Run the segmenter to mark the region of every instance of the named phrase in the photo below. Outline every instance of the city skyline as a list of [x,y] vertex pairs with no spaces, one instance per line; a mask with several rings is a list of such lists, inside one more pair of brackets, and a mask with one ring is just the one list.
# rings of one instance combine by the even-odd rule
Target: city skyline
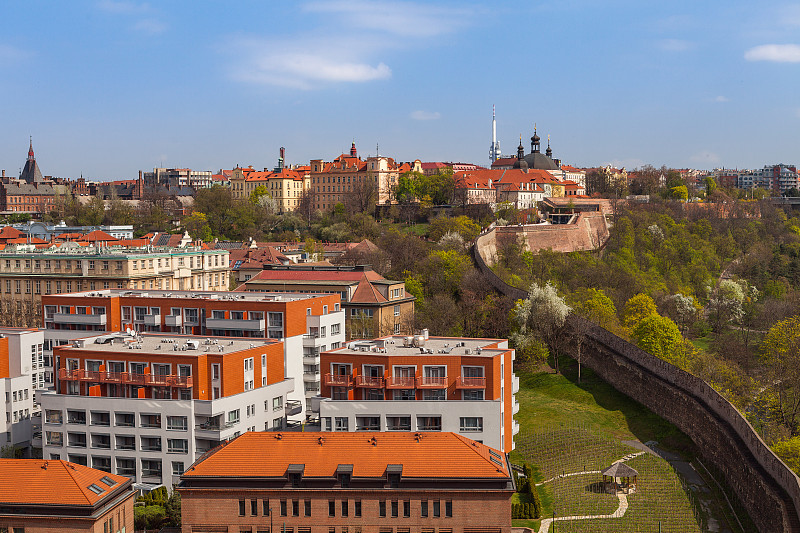
[[535,122],[542,140],[551,134],[554,156],[575,167],[608,164],[630,168],[646,164],[701,168],[726,167],[755,168],[774,163],[795,163],[794,132],[800,120],[800,102],[793,90],[800,54],[795,35],[800,24],[799,4],[768,2],[756,10],[743,2],[674,3],[656,6],[624,1],[597,4],[578,0],[550,5],[508,1],[496,7],[464,2],[314,1],[285,5],[248,2],[230,5],[176,3],[166,4],[103,0],[54,5],[42,2],[5,5],[2,10],[9,24],[0,40],[0,71],[7,81],[0,89],[5,104],[0,146],[0,168],[15,177],[24,164],[30,135],[43,173],[68,178],[127,179],[156,166],[217,170],[237,165],[272,168],[277,163],[279,146],[287,147],[287,164],[306,164],[313,158],[333,159],[355,140],[361,156],[379,153],[401,160],[453,160],[488,165],[492,105],[496,105],[498,138],[504,156],[514,155],[521,134],[527,152]]

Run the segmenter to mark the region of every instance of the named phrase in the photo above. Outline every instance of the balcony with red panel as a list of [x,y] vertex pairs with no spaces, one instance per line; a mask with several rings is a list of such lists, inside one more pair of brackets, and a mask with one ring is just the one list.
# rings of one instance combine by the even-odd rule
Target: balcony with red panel
[[194,386],[192,376],[162,375],[129,373],[125,372],[89,371],[80,369],[74,370],[68,370],[63,368],[59,370],[59,379],[63,381],[74,381],[98,383],[169,387],[189,388]]
[[486,377],[458,377],[456,381],[456,389],[486,389]]
[[381,389],[385,387],[385,381],[383,377],[375,376],[356,376],[355,381],[355,387],[360,388]]
[[430,376],[420,377],[416,378],[416,384],[417,388],[422,389],[440,389],[447,388],[448,385],[446,376],[438,376],[434,377]]
[[331,374],[329,373],[324,375],[324,385],[330,387],[348,387],[352,386],[353,377],[348,374]]

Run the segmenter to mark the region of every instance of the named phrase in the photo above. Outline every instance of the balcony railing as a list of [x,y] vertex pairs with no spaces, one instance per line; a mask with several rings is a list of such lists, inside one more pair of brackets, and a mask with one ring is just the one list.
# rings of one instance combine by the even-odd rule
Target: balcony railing
[[403,377],[393,376],[386,379],[386,389],[411,389],[415,388],[416,380],[415,376],[409,376]]
[[299,414],[302,412],[302,402],[295,400],[290,400],[285,403],[285,415],[288,416]]
[[128,373],[124,372],[90,371],[80,369],[76,370],[68,370],[63,368],[59,370],[59,379],[67,381],[78,381],[117,384],[127,384],[149,386],[162,386],[188,388],[193,387],[193,380],[191,376],[163,375]]
[[486,389],[486,377],[459,377],[456,381],[456,389]]
[[259,331],[264,331],[265,327],[265,319],[222,319],[206,318],[206,328],[220,330],[236,330]]
[[144,316],[144,324],[150,326],[161,326],[161,314],[150,314]]
[[53,318],[54,322],[68,324],[100,325],[106,325],[107,321],[107,316],[104,314],[81,314],[59,313],[54,313]]
[[346,374],[342,375],[338,374],[325,374],[324,383],[326,386],[347,387],[351,386],[352,382],[352,377]]
[[356,376],[355,381],[355,386],[361,388],[384,388],[385,384],[385,381],[383,377],[375,376]]
[[417,388],[427,388],[436,389],[447,388],[447,376],[438,376],[434,377],[430,376],[426,376],[417,378]]
[[219,431],[233,427],[236,424],[233,422],[226,422],[208,421],[196,425],[196,429],[210,431]]
[[182,315],[166,315],[165,318],[165,325],[169,327],[178,327],[182,326]]

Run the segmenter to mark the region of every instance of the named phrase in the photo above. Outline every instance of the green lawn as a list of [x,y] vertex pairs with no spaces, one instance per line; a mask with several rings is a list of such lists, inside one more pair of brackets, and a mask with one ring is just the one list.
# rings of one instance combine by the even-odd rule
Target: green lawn
[[[662,446],[680,452],[688,461],[692,456],[692,442],[675,427],[608,385],[589,369],[583,368],[581,384],[577,384],[577,365],[572,359],[564,358],[560,360],[562,373],[516,371],[520,377],[519,412],[516,416],[522,429],[515,439],[518,448],[511,454],[511,461],[520,464],[525,460],[534,467],[534,481],[539,482],[561,474],[586,470],[602,470],[613,461],[638,450],[622,443],[623,440],[658,441]],[[629,515],[621,519],[557,522],[555,531],[657,531],[660,517],[663,531],[700,531],[693,514],[693,508],[677,476],[667,462],[649,455],[632,459],[629,464],[648,476],[640,481],[640,493],[631,496]],[[610,514],[618,507],[617,497],[597,492],[599,475],[586,474],[554,480],[537,488],[541,498],[544,517],[583,514]],[[538,530],[539,520],[513,520],[514,527],[528,526]],[[661,517],[660,507],[669,515]]]

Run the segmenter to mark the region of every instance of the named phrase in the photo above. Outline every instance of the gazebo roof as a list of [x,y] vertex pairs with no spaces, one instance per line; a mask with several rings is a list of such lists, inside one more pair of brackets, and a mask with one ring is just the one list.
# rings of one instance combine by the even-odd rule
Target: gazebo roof
[[627,477],[631,477],[638,476],[638,472],[636,470],[622,462],[618,462],[613,464],[609,467],[600,472],[605,476],[611,476],[616,478]]

